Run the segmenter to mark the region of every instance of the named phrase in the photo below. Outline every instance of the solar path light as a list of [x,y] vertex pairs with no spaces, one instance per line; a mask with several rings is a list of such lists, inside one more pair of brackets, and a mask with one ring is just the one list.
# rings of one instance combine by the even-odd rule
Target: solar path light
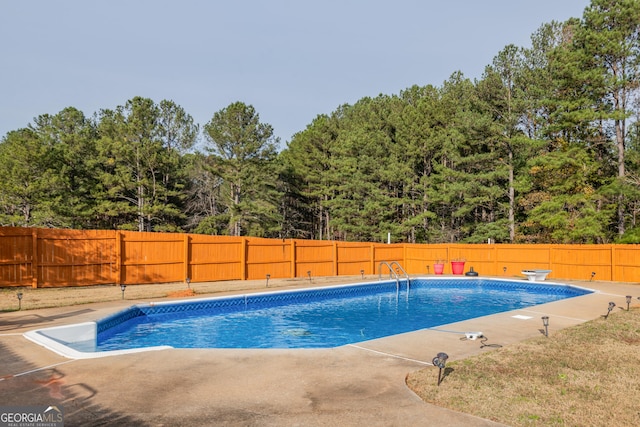
[[627,311],[629,311],[630,307],[630,302],[631,304],[632,297],[631,295],[627,295],[626,298],[627,307]]
[[603,315],[603,316],[606,320],[608,317],[608,316],[615,307],[617,305],[613,302],[609,302],[608,309],[608,311],[606,315]]
[[266,274],[266,287],[270,286],[269,285],[270,274]]
[[19,303],[19,307],[18,310],[21,310],[21,301],[23,297],[23,293],[18,291],[16,295]]
[[548,338],[548,331],[549,321],[549,317],[547,316],[543,316],[542,319],[543,324],[544,328],[544,333]]
[[360,270],[362,279],[364,279],[364,270]]
[[126,288],[126,285],[125,284],[121,284],[120,286],[122,294],[122,298],[124,301],[124,296]]
[[187,277],[186,280],[187,285],[190,290],[190,284],[191,280],[190,277]]
[[442,373],[443,369],[445,369],[447,358],[448,360],[448,356],[445,352],[440,352],[434,357],[432,361],[433,365],[439,368],[437,385],[439,386],[442,380]]

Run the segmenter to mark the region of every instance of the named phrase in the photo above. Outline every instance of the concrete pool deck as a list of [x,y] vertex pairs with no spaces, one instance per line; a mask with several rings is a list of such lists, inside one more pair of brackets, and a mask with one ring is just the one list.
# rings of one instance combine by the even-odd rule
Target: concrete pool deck
[[[326,425],[371,426],[439,425],[444,426],[495,426],[500,424],[424,403],[405,386],[405,378],[408,373],[428,366],[437,352],[445,351],[453,361],[494,349],[491,345],[506,345],[541,335],[543,314],[550,317],[549,333],[606,315],[609,300],[626,309],[625,295],[632,295],[636,304],[640,289],[638,284],[596,282],[558,281],[564,283],[594,289],[597,293],[447,325],[439,329],[449,331],[482,331],[487,340],[461,340],[462,335],[429,329],[332,349],[282,350],[174,349],[92,359],[75,360],[62,357],[25,339],[22,334],[29,330],[95,320],[141,301],[129,300],[46,309],[0,313],[0,406],[59,405],[64,407],[65,425],[208,426],[212,425],[271,426],[322,426]],[[432,367],[436,382],[437,369]]]

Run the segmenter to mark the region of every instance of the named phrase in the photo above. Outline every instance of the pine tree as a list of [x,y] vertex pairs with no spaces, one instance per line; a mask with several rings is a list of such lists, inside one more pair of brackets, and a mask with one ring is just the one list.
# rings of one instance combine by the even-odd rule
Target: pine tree
[[267,236],[278,233],[281,222],[278,209],[280,198],[276,182],[279,173],[276,161],[276,147],[279,139],[274,138],[271,125],[260,122],[259,117],[254,108],[241,102],[237,102],[215,113],[212,118],[204,127],[205,137],[209,144],[204,148],[211,154],[212,172],[222,180],[221,201],[226,209],[224,214],[228,219],[228,234],[236,236],[246,235]]

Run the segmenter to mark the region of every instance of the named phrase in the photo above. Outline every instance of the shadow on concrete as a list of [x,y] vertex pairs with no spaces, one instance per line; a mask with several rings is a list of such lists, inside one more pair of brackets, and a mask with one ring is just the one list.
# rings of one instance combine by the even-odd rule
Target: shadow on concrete
[[47,316],[43,316],[25,311],[23,315],[17,316],[13,315],[11,320],[4,320],[0,317],[0,331],[7,331],[14,330],[36,324],[42,324],[76,316],[93,312],[95,310],[89,309],[82,309],[84,310],[79,310]]
[[126,425],[145,426],[151,425],[133,416],[93,403],[93,399],[99,392],[86,383],[79,382],[73,383],[68,380],[68,376],[64,373],[65,367],[72,367],[73,360],[45,367],[38,366],[22,357],[7,345],[0,341],[0,399],[2,406],[18,406],[47,405],[56,406],[63,409],[65,426],[77,426]]

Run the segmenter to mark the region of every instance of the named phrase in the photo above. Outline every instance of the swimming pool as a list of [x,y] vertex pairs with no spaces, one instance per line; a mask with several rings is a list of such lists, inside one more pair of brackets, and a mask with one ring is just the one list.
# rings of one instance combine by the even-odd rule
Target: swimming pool
[[79,352],[108,353],[112,351],[169,347],[178,348],[329,348],[429,328],[496,313],[529,307],[540,304],[587,294],[590,290],[560,284],[480,278],[412,279],[408,287],[406,279],[290,291],[283,291],[172,302],[140,304],[99,320],[90,326],[91,331],[66,333],[64,337],[48,334],[54,339]]

